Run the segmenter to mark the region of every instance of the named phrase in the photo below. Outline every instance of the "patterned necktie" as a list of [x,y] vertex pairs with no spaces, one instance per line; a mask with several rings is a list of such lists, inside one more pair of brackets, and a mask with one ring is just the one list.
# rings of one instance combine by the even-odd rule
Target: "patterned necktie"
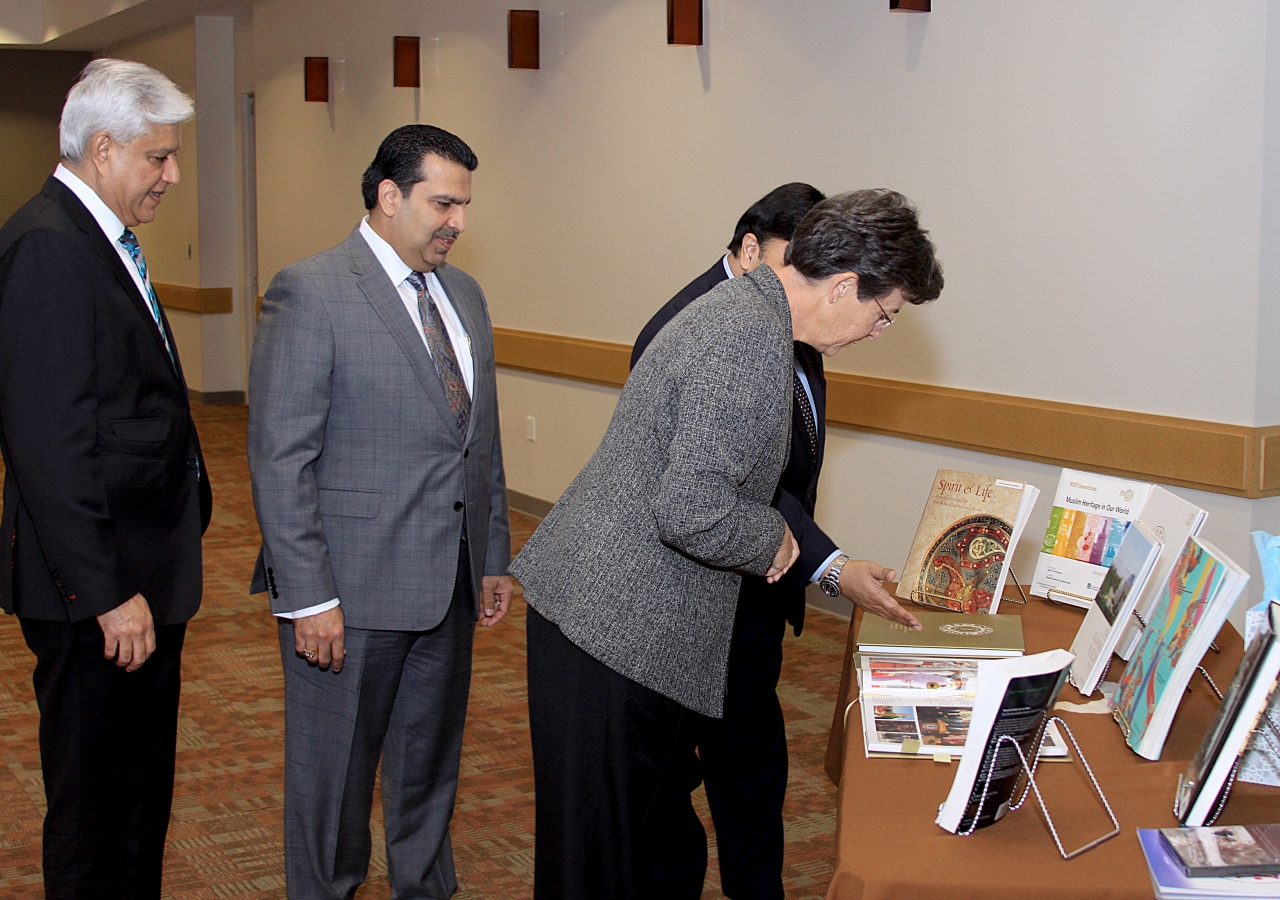
[[172,364],[176,367],[176,361],[166,333],[162,323],[158,298],[147,276],[147,265],[138,241],[134,233],[126,228],[122,235],[118,239],[119,243],[126,249],[134,263],[146,288],[145,298]]
[[425,274],[413,271],[406,279],[417,291],[419,309],[423,331],[436,371],[444,386],[449,407],[460,437],[465,440],[470,416],[471,402],[452,343],[443,325],[438,307],[428,291]]
[[818,455],[818,436],[812,408],[798,372],[793,369],[793,384],[794,402],[799,408],[804,426],[808,443],[812,456],[816,459]]

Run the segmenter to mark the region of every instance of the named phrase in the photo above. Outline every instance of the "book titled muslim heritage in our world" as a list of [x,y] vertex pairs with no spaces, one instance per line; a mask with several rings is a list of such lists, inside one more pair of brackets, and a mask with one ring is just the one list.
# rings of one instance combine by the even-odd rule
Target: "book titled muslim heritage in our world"
[[1128,526],[1145,504],[1151,485],[1144,482],[1064,469],[1054,499],[1031,587],[1032,594],[1085,608],[1089,607],[1120,547]]
[[1140,521],[1130,524],[1120,547],[1072,644],[1071,651],[1076,657],[1071,670],[1070,681],[1086,697],[1092,694],[1106,671],[1119,638],[1132,614],[1136,601],[1148,582],[1160,552],[1161,545]]
[[937,471],[896,592],[900,598],[963,613],[996,613],[1015,548],[1040,490],[1027,483],[950,470]]
[[1133,657],[1126,668],[1111,703],[1113,714],[1125,735],[1128,745],[1143,758],[1158,759],[1182,696],[1204,654],[1222,626],[1228,613],[1250,578],[1231,559],[1207,542],[1191,536],[1186,542],[1153,608]]

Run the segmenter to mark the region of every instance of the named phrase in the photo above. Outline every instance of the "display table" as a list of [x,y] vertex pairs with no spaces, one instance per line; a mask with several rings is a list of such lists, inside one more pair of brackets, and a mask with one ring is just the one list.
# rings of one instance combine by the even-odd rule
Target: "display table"
[[[958,766],[919,759],[866,759],[858,707],[849,712],[847,732],[841,723],[847,703],[858,695],[850,663],[862,612],[858,610],[850,630],[841,689],[827,755],[827,771],[839,784],[836,865],[827,900],[968,900],[1043,898],[1153,898],[1153,891],[1135,829],[1177,826],[1171,807],[1178,778],[1193,757],[1216,712],[1218,700],[1200,674],[1195,677],[1178,711],[1160,761],[1145,761],[1128,748],[1112,716],[1058,711],[1074,733],[1119,821],[1122,834],[1068,862],[1061,859],[1033,793],[1022,808],[969,837],[952,836],[934,823],[938,807],[946,798]],[[1078,760],[1041,764],[1036,777],[1067,852],[1109,831],[1112,827]],[[1033,596],[1027,606],[1003,603],[999,611],[1022,615],[1027,655],[1070,645],[1086,610],[1054,605]],[[1223,825],[1280,822],[1280,788],[1237,783],[1219,820]],[[1217,638],[1220,653],[1209,652],[1202,663],[1225,693],[1243,653],[1242,639],[1229,623]],[[1082,704],[1086,700],[1068,683],[1059,699]],[[1106,678],[1116,680],[1123,664],[1116,660]]]

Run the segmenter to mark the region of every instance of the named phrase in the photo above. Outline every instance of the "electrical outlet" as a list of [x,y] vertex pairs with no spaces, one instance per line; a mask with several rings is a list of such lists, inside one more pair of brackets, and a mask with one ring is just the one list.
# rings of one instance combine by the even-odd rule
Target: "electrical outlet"
[[532,416],[528,416],[526,419],[526,439],[531,442],[536,441],[536,419]]

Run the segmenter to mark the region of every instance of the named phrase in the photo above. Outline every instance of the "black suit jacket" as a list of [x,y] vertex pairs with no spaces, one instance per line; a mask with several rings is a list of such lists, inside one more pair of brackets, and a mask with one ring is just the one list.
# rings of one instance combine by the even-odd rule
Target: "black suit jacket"
[[[180,364],[175,370],[148,308],[120,257],[88,210],[67,187],[51,176],[41,191],[0,228],[0,445],[6,466],[0,540],[0,605],[7,612],[35,619],[76,622],[104,613],[140,592],[147,600],[157,625],[185,622],[196,613],[202,596],[201,538],[213,505]],[[161,313],[170,346],[177,346]]]
[[[817,489],[825,444],[825,378],[821,354],[809,345],[795,341],[795,360],[809,383],[815,405],[818,442],[816,455],[810,447],[805,432],[801,409],[794,402],[790,454],[772,505],[781,512],[800,547],[800,556],[789,572],[773,586],[762,578],[744,577],[742,591],[772,591],[785,606],[787,617],[798,635],[802,630],[805,606],[804,593],[812,574],[838,547],[813,519]],[[633,348],[631,363],[632,368],[662,327],[693,301],[729,277],[722,259],[680,291],[658,311],[642,330]]]

